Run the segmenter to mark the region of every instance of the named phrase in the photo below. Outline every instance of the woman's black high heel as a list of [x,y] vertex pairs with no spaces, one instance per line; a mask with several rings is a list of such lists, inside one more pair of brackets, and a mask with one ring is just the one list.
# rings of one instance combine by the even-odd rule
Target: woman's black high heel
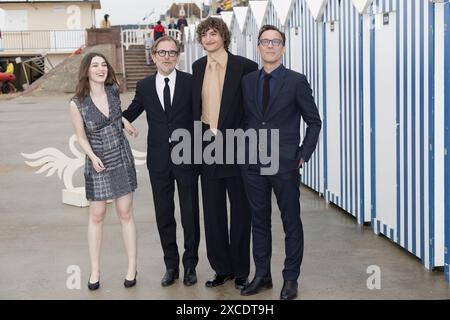
[[130,288],[136,285],[137,281],[136,282],[137,272],[136,270],[135,276],[133,280],[129,280],[125,279],[124,282],[124,287],[126,288]]
[[88,289],[92,291],[99,289],[100,285],[100,281],[98,280],[97,282],[93,283],[92,284],[89,280],[88,283]]

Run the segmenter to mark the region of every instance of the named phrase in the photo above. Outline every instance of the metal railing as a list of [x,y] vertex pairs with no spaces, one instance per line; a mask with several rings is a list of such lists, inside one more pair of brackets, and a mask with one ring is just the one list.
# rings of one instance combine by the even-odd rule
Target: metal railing
[[[153,37],[153,29],[127,29],[122,31],[122,45],[124,45],[127,51],[130,45],[144,45],[145,41],[145,36]],[[166,29],[166,34],[172,37],[181,42],[182,40],[182,35],[181,31],[173,29]]]
[[41,31],[2,31],[2,40],[0,44],[0,50],[9,51],[44,50],[48,52],[53,52],[73,50],[77,49],[82,46],[85,45],[87,36],[86,30],[45,30]]

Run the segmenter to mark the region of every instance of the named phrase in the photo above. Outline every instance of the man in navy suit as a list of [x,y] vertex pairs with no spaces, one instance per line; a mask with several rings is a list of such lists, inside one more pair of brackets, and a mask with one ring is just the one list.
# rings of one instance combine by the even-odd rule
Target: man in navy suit
[[174,162],[172,158],[172,151],[176,146],[177,142],[171,140],[172,134],[177,129],[187,130],[193,137],[192,92],[192,75],[176,70],[175,67],[179,60],[180,48],[180,43],[171,37],[165,36],[156,41],[152,48],[152,57],[158,69],[157,73],[138,82],[134,99],[128,109],[123,112],[123,116],[131,122],[145,111],[149,127],[147,141],[148,146],[147,155],[147,162],[153,194],[157,225],[163,250],[166,272],[161,281],[161,285],[165,287],[172,285],[179,276],[179,256],[176,238],[176,222],[174,216],[174,185],[176,181],[180,205],[181,224],[184,232],[184,253],[183,257],[184,275],[183,284],[189,287],[197,282],[196,269],[200,237],[198,191],[198,179],[192,163],[184,163],[178,164],[178,160]]
[[[256,164],[251,164],[249,160],[241,167],[252,216],[253,254],[255,265],[255,277],[247,287],[240,291],[245,296],[256,294],[262,290],[272,288],[272,282],[270,266],[271,256],[271,194],[273,188],[281,214],[285,236],[285,259],[283,273],[284,284],[279,299],[288,300],[293,299],[297,296],[298,286],[297,280],[300,274],[300,267],[303,255],[303,230],[300,214],[300,178],[299,169],[311,156],[316,146],[321,128],[321,120],[308,82],[305,76],[285,68],[282,64],[282,58],[285,51],[285,34],[274,26],[266,25],[260,31],[258,39],[258,47],[263,63],[263,69],[248,74],[243,78],[242,85],[244,99],[245,129],[266,130],[270,137],[277,129],[279,136],[278,141],[267,143],[258,138],[258,148],[246,148],[250,159],[257,159]],[[268,175],[264,171],[265,163],[255,153],[265,151],[273,155],[278,151],[279,161],[278,172]],[[301,147],[300,144],[300,121],[302,117],[308,126]]]

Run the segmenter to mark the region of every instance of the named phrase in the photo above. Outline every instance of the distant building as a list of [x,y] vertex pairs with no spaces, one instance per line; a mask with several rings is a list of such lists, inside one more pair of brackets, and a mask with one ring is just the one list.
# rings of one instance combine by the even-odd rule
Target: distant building
[[0,8],[3,13],[0,19],[0,28],[4,31],[10,31],[53,30],[84,29],[95,26],[95,10],[101,8],[100,0],[43,0],[23,1],[17,0],[10,0],[8,1],[0,1]]
[[31,58],[37,58],[43,61],[42,69],[46,72],[50,68],[57,65],[86,43],[87,29],[95,27],[95,10],[101,8],[100,0],[36,0],[30,1],[10,0],[8,1],[0,1],[0,28],[2,36],[0,40],[0,61],[9,58],[14,59],[19,57],[23,60]]
[[169,9],[166,15],[168,18],[170,17],[178,19],[181,16],[185,16],[189,23],[191,23],[199,20],[207,16],[207,12],[202,10],[204,9],[199,7],[197,4],[193,3],[173,3],[171,7]]

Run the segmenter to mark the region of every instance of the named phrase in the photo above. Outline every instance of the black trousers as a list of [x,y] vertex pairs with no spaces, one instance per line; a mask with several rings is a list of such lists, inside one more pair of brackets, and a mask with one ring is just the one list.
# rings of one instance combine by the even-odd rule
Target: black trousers
[[[201,179],[205,229],[207,255],[211,266],[216,273],[220,275],[225,275],[232,274],[236,277],[246,277],[249,275],[250,263],[250,249],[251,217],[245,192],[241,176],[225,178],[211,178],[206,175],[202,175]],[[230,227],[228,227],[227,193],[230,203]]]
[[270,269],[272,250],[271,219],[271,207],[272,203],[271,198],[273,188],[281,215],[285,237],[285,257],[283,275],[283,280],[297,280],[299,276],[301,263],[303,258],[304,244],[304,239],[302,222],[300,216],[300,176],[298,170],[271,176],[263,176],[259,174],[259,171],[243,170],[243,178],[244,180],[252,216],[252,226],[253,254],[256,271],[255,275],[259,277],[264,277],[271,276],[271,267]]
[[198,250],[200,238],[199,215],[198,188],[198,177],[193,170],[174,170],[173,165],[172,168],[163,174],[150,173],[150,178],[152,189],[156,216],[156,220],[164,256],[164,261],[167,269],[174,269],[179,267],[179,256],[176,238],[176,223],[174,215],[175,208],[174,201],[174,191],[176,182],[178,191],[181,220],[184,236],[184,252],[182,261],[184,268],[195,268],[198,262]]

